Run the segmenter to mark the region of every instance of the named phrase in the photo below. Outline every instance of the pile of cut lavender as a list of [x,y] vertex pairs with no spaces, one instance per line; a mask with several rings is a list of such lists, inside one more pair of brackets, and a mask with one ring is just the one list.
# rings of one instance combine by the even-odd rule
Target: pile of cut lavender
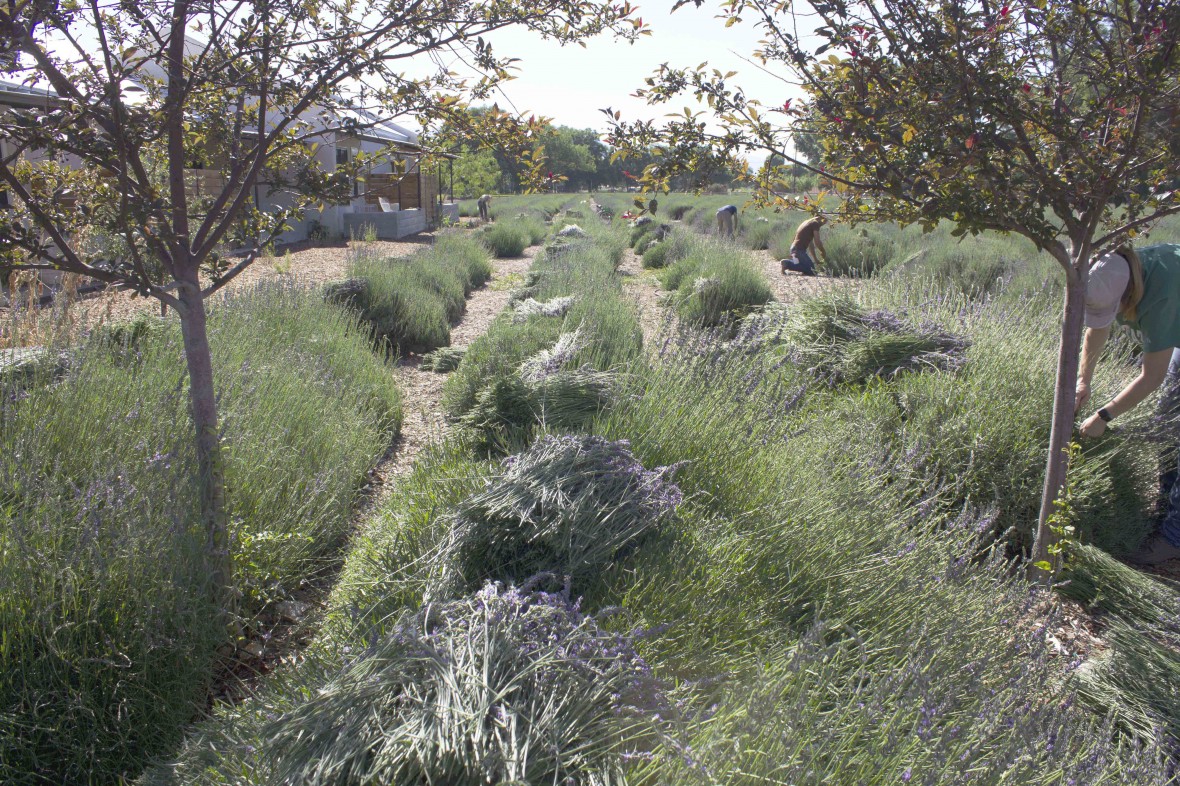
[[434,592],[445,599],[470,590],[488,579],[524,579],[542,571],[570,577],[575,589],[581,589],[587,579],[603,572],[644,533],[662,523],[683,500],[679,487],[670,479],[676,467],[645,468],[632,454],[628,442],[583,435],[540,438],[529,449],[503,460],[502,471],[483,491],[466,499],[457,509],[440,561],[442,574]]
[[642,740],[639,718],[662,706],[661,692],[628,635],[608,633],[565,592],[549,593],[491,583],[472,596],[426,607],[401,619],[390,635],[376,642],[310,699],[271,724],[267,748],[273,756],[275,782],[283,784],[329,783],[347,786],[378,783],[447,786],[499,783],[573,783],[600,784],[621,782],[621,762]]
[[512,304],[513,312],[513,321],[518,323],[527,321],[529,317],[536,315],[548,317],[560,317],[566,314],[575,301],[575,297],[571,296],[555,297],[548,301],[541,302],[530,296],[523,300]]
[[886,310],[867,311],[846,298],[805,300],[788,311],[757,316],[740,334],[749,343],[785,343],[794,362],[806,367],[818,376],[836,383],[863,383],[874,377],[889,379],[905,371],[939,370],[957,371],[965,364],[969,339],[949,333],[933,323],[911,325],[898,315]]
[[458,422],[475,435],[479,446],[491,451],[506,453],[526,443],[537,424],[559,429],[581,428],[611,402],[615,382],[614,375],[587,367],[570,368],[574,359],[587,344],[580,329],[560,335],[552,347],[542,350],[524,361],[514,374],[495,380],[481,391],[471,409]]
[[426,354],[422,358],[420,369],[424,371],[432,371],[436,373],[448,373],[455,370],[461,363],[466,351],[465,347],[442,347]]

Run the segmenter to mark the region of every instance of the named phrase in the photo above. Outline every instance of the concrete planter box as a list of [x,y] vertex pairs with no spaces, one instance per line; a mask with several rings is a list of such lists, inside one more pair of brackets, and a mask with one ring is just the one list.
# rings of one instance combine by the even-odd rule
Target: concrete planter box
[[386,212],[344,213],[343,218],[343,232],[346,237],[361,239],[365,234],[366,228],[370,226],[374,228],[377,238],[383,240],[395,240],[427,230],[425,213],[419,209]]

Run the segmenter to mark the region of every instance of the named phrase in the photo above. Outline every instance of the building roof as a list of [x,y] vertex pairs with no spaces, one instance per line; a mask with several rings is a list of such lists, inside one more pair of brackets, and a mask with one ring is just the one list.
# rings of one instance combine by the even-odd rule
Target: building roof
[[357,137],[363,140],[384,144],[390,144],[398,146],[418,147],[418,134],[395,123],[390,119],[384,119],[379,115],[367,109],[359,108],[357,109],[340,109],[334,113],[345,122],[355,122],[359,127]]
[[21,83],[4,80],[0,80],[0,105],[23,107],[48,106],[57,100],[57,93],[50,88],[35,85],[31,86]]

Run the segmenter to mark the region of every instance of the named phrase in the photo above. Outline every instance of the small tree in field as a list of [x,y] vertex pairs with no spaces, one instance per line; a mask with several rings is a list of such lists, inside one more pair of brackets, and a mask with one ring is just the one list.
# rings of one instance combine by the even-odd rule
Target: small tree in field
[[[752,20],[766,35],[754,58],[802,85],[807,99],[769,107],[747,97],[718,71],[662,67],[639,93],[655,104],[689,91],[708,103],[720,131],[689,111],[669,124],[615,122],[612,141],[640,149],[663,144],[670,154],[644,174],[648,187],[661,187],[685,162],[675,153],[708,144],[718,155],[735,157],[755,149],[785,155],[790,134],[813,135],[823,147],[819,162],[800,162],[829,178],[842,198],[834,213],[848,223],[882,220],[933,228],[941,218],[955,222],[958,235],[993,230],[1024,235],[1061,264],[1066,286],[1049,451],[1033,564],[1044,566],[1052,538],[1047,522],[1065,479],[1067,447],[1071,433],[1088,271],[1098,257],[1180,207],[1180,5],[1174,0],[1068,2],[1059,0],[945,2],[941,0],[813,0],[811,14],[795,14],[790,2],[728,0],[720,5],[726,26]],[[786,205],[774,187],[785,180],[781,159],[769,159],[757,179],[768,186],[757,198]]]
[[[62,270],[126,288],[174,307],[181,321],[202,487],[202,512],[209,538],[217,587],[230,583],[222,464],[214,380],[206,329],[206,300],[249,266],[290,221],[318,203],[346,201],[363,159],[329,173],[316,163],[317,144],[334,133],[355,134],[395,116],[408,115],[427,123],[459,115],[464,96],[481,97],[507,76],[509,60],[497,56],[481,36],[501,28],[517,25],[568,43],[608,30],[631,38],[643,30],[628,6],[592,0],[526,0],[510,3],[427,0],[407,4],[388,0],[176,0],[158,3],[10,0],[0,5],[0,76],[47,82],[58,97],[39,111],[10,111],[0,128],[7,149],[0,161],[0,188],[7,189],[14,209],[0,212],[0,264],[17,269]],[[508,145],[533,133],[530,125],[499,114],[487,117],[485,132]],[[292,207],[264,214],[252,206],[255,189],[264,182],[290,192]],[[483,76],[469,84],[440,63],[446,50],[458,54]],[[116,239],[122,251],[114,257],[90,249],[83,239],[96,229]],[[188,168],[218,169],[219,178],[198,195]],[[227,244],[246,248],[244,256],[228,260],[218,252]]]

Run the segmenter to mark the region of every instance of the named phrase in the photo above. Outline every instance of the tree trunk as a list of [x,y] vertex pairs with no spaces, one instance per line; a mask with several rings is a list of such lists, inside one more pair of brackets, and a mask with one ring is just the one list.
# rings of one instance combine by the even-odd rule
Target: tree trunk
[[1049,450],[1037,530],[1032,555],[1031,577],[1047,581],[1052,574],[1035,567],[1036,562],[1049,560],[1049,547],[1057,541],[1047,522],[1054,511],[1054,502],[1058,499],[1065,484],[1068,459],[1068,447],[1071,440],[1075,410],[1076,385],[1080,362],[1080,347],[1084,318],[1086,280],[1075,268],[1067,275],[1063,320],[1059,350]]
[[206,314],[196,270],[179,281],[178,297],[184,308],[180,315],[185,354],[190,383],[190,405],[196,440],[201,498],[201,515],[207,537],[207,556],[213,591],[225,611],[231,610],[232,596],[232,566],[228,546],[223,460],[221,451],[218,418],[211,355],[206,326]]

